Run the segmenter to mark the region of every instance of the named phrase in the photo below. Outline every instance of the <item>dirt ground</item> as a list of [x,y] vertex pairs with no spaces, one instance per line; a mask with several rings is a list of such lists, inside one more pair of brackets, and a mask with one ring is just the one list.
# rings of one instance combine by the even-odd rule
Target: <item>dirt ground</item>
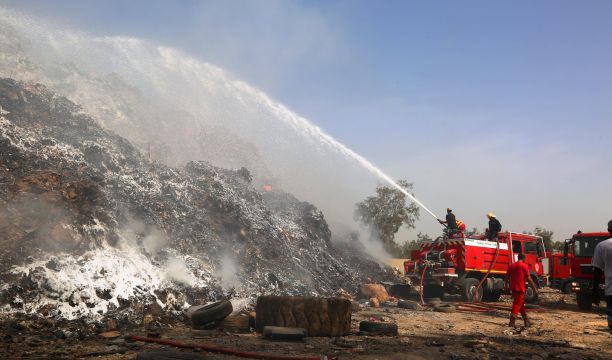
[[[161,339],[172,339],[189,344],[209,344],[246,351],[264,352],[279,355],[292,355],[298,358],[322,356],[344,359],[513,359],[612,359],[612,336],[608,333],[604,307],[600,306],[589,312],[578,311],[573,295],[562,295],[556,290],[544,289],[541,294],[539,310],[533,310],[530,314],[534,323],[533,328],[513,330],[507,327],[508,311],[498,311],[491,313],[437,313],[428,308],[409,310],[395,307],[365,308],[353,314],[353,334],[340,338],[309,338],[299,342],[269,341],[256,334],[233,334],[212,330],[194,330],[185,325],[163,326],[157,330]],[[43,336],[25,330],[20,334],[1,334],[3,340],[0,344],[0,359],[30,359],[47,358],[60,359],[85,358],[108,359],[135,359],[139,352],[150,350],[193,351],[140,342],[127,342],[121,337],[107,339],[97,336],[79,340],[69,338],[45,341]],[[358,334],[359,320],[380,319],[397,322],[400,336],[394,337],[367,336]],[[238,359],[237,357],[201,352],[205,359]],[[145,329],[121,330],[121,335],[133,334],[147,336]],[[122,353],[95,356],[95,352],[118,352]],[[506,303],[510,299],[502,298]]]

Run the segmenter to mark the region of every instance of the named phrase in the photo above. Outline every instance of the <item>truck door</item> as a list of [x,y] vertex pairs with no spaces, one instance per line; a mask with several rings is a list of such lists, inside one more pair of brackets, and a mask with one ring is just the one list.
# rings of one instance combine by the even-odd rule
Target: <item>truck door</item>
[[543,270],[540,265],[538,260],[539,256],[537,242],[527,241],[523,243],[524,248],[525,260],[530,270],[531,271],[539,275],[543,274]]
[[511,262],[512,263],[517,262],[518,260],[518,255],[519,253],[523,253],[522,244],[522,242],[517,240],[512,240],[512,248],[513,258]]

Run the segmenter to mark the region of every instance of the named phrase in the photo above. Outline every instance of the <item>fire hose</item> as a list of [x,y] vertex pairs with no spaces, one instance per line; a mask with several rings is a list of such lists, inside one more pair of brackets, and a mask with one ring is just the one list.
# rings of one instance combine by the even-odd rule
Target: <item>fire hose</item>
[[426,263],[422,271],[420,282],[420,295],[421,305],[425,305],[424,298],[424,294],[423,287],[424,277],[428,266]]
[[233,349],[207,344],[189,344],[171,340],[142,337],[137,335],[127,335],[126,339],[130,341],[139,341],[172,346],[180,348],[196,349],[215,353],[231,355],[239,357],[256,359],[277,360],[328,360],[337,359],[337,357],[320,356],[314,357],[300,357],[280,355],[262,353],[238,351]]

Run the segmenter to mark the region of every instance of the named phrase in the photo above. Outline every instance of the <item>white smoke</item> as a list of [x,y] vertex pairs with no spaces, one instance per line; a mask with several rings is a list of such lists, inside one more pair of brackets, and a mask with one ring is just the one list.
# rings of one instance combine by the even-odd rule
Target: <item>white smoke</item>
[[[138,145],[147,156],[172,164],[182,164],[189,160],[207,160],[216,165],[227,167],[246,166],[253,174],[256,187],[268,182],[320,207],[329,222],[357,228],[352,217],[356,203],[372,193],[380,178],[391,181],[389,177],[366,160],[329,136],[319,128],[252,86],[233,78],[221,69],[170,48],[158,46],[135,38],[119,37],[96,37],[49,25],[40,19],[34,19],[0,8],[0,75],[18,79],[42,82],[81,105],[101,123]],[[159,250],[157,242],[153,241],[151,251]]]
[[168,239],[166,235],[161,230],[153,229],[146,235],[142,241],[142,244],[146,252],[152,255],[154,255],[168,244]]
[[221,286],[225,289],[229,289],[234,288],[239,285],[238,270],[238,265],[235,260],[230,254],[226,253],[220,259],[220,264],[215,274],[221,281]]
[[195,282],[195,278],[192,272],[188,268],[185,263],[185,262],[178,258],[171,258],[165,263],[164,271],[168,279],[186,286],[192,286]]

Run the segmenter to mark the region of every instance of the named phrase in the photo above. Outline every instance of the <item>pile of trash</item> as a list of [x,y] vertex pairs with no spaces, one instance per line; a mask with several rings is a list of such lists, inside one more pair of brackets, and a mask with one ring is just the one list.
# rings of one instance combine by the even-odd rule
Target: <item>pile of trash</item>
[[0,242],[0,312],[43,313],[53,317],[79,318],[134,308],[134,301],[178,312],[193,304],[229,297],[255,300],[257,295],[331,295],[340,287],[354,293],[362,282],[388,279],[394,276],[362,253],[338,248],[330,242],[331,234],[322,212],[315,207],[279,190],[264,193],[254,189],[248,169],[227,170],[202,162],[190,162],[181,168],[173,168],[150,160],[127,140],[103,128],[77,105],[40,84],[25,83],[6,78],[0,80]]

